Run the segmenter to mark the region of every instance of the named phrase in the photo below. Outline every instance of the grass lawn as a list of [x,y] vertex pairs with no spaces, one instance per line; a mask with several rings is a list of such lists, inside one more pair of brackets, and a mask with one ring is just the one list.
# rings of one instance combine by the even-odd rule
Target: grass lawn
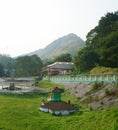
[[104,110],[94,111],[89,111],[81,113],[80,112],[76,112],[76,113],[69,116],[55,116],[51,114],[44,113],[38,110],[41,103],[42,98],[47,98],[47,95],[41,95],[37,93],[38,94],[16,95],[18,94],[12,95],[13,94],[5,95],[0,95],[0,130],[118,130],[118,109],[116,108],[108,108]]

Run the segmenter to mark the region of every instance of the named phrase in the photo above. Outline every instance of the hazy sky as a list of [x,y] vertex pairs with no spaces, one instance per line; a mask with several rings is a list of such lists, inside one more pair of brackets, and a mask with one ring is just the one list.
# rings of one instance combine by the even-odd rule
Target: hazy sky
[[86,38],[87,33],[97,25],[99,20],[103,16],[108,12],[113,12],[118,10],[118,0],[0,0],[0,54],[8,54],[13,57],[16,56],[37,50],[45,47],[53,41],[60,37],[61,37],[70,33],[74,33],[81,37],[84,41]]

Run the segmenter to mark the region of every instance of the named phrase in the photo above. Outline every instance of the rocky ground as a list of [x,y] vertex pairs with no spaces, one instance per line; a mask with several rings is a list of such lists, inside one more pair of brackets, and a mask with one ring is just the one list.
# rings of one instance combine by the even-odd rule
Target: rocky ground
[[118,106],[118,84],[116,83],[101,83],[103,82],[97,83],[91,83],[85,82],[87,83],[62,83],[62,84],[66,90],[69,90],[70,94],[75,96],[78,100],[79,103],[82,104],[89,106],[92,109],[103,109],[105,107],[114,106]]

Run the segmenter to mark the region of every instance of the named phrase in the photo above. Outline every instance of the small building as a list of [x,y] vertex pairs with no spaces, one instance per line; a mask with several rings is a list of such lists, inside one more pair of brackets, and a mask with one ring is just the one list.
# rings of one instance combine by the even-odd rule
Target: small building
[[52,91],[51,100],[47,102],[45,102],[40,106],[40,110],[45,112],[49,112],[54,114],[57,115],[69,115],[69,114],[74,112],[77,110],[72,104],[71,105],[69,101],[68,103],[61,100],[61,97],[62,89],[61,89],[57,87],[55,87]]
[[61,89],[57,87],[54,87],[56,88],[52,90],[51,101],[60,102],[61,101],[61,97],[62,89]]
[[74,68],[73,65],[73,63],[69,62],[56,62],[47,66],[48,75],[59,75],[57,74],[63,75],[67,73],[72,72]]

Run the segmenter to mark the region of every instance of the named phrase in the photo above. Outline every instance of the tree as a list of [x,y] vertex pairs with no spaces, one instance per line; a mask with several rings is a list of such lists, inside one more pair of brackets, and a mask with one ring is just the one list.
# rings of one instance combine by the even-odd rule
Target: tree
[[14,62],[15,60],[8,55],[0,55],[0,64],[2,64],[5,70],[5,76],[10,76],[10,73],[14,66]]
[[118,30],[117,32],[113,32],[106,36],[107,37],[101,38],[101,39],[99,43],[100,48],[96,50],[98,50],[98,53],[100,57],[100,65],[108,67],[118,67],[118,59],[117,61],[118,57]]
[[8,55],[1,55],[0,53],[0,62],[6,69],[8,67],[9,69],[9,63],[11,68],[12,67],[14,63],[14,59],[12,58]]
[[86,72],[88,70],[92,69],[94,66],[95,68],[95,66],[99,61],[99,57],[92,49],[91,51],[89,47],[84,47],[82,48],[78,51],[78,55],[75,57],[74,58],[74,62],[76,70],[80,72]]
[[115,13],[108,13],[103,17],[100,19],[98,26],[97,26],[93,29],[87,34],[87,38],[86,42],[90,49],[94,50],[99,56],[100,60],[99,65],[109,67],[117,67],[118,65],[118,60],[117,62],[118,55],[118,51],[117,53],[118,47],[118,12],[113,12]]
[[71,62],[72,60],[72,58],[70,54],[68,53],[64,54],[62,54],[54,59],[56,60],[54,61],[59,62]]
[[108,13],[103,17],[100,20],[98,26],[97,26],[93,29],[87,34],[86,47],[83,48],[79,50],[78,54],[74,59],[75,67],[78,71],[83,72],[84,72],[91,69],[96,66],[96,64],[103,66],[110,67],[117,67],[118,65],[118,45],[118,12],[113,12],[115,13]]
[[4,68],[2,64],[0,64],[0,77],[4,76]]
[[16,75],[19,76],[32,76],[38,74],[41,70],[43,66],[41,59],[36,55],[32,55],[34,56],[27,56],[19,57],[15,60],[16,62],[15,63]]
[[100,38],[102,38],[110,34],[110,33],[118,31],[118,12],[113,12],[115,13],[107,13],[103,18],[102,16],[100,20],[99,21],[98,27],[97,25],[94,29],[93,29],[87,34],[87,38],[86,43],[89,44],[93,44],[91,45],[96,46],[98,41],[100,41]]

